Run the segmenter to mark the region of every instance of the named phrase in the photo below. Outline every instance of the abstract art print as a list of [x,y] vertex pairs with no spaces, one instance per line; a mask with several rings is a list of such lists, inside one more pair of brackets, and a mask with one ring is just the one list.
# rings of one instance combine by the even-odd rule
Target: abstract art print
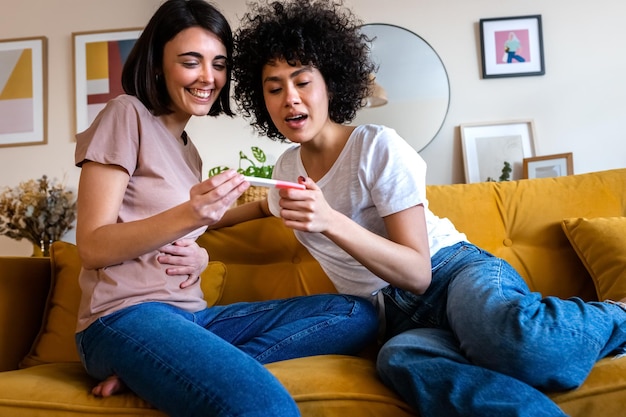
[[480,19],[480,34],[482,58],[482,72],[483,78],[489,78],[544,75],[545,71],[542,30],[542,21],[540,15],[527,16]]
[[0,40],[0,146],[9,146],[43,144],[47,143],[47,73],[47,38],[42,37]]
[[121,74],[124,63],[140,34],[142,30],[137,28],[112,31],[88,32],[73,33],[74,61],[76,132],[81,132],[88,127],[109,100],[123,93],[121,82]]

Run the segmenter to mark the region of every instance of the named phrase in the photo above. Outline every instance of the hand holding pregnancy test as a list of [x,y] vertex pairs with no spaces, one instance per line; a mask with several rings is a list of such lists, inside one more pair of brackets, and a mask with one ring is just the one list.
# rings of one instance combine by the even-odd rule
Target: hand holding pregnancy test
[[279,180],[246,176],[244,176],[245,181],[249,182],[252,186],[271,187],[282,189],[287,189],[291,188],[304,190],[306,188],[305,185],[297,183]]

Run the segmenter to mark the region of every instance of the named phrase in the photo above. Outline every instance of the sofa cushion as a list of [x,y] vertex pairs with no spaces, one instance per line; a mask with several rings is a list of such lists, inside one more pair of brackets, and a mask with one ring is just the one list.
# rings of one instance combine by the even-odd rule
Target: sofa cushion
[[[374,362],[361,358],[338,355],[319,355],[276,362],[267,365],[267,369],[274,374],[291,394],[304,416],[332,417],[355,416],[386,417],[412,417],[416,414],[390,389],[377,378]],[[135,417],[139,416],[164,417],[165,415],[129,391],[105,398],[94,397],[90,392],[96,381],[87,375],[80,363],[55,363],[2,373],[0,380],[0,416],[22,417],[112,416],[121,417]]]
[[599,299],[619,300],[626,297],[626,217],[599,217],[597,218],[569,218],[563,220],[562,226],[569,241],[590,274],[593,280]]
[[597,298],[593,280],[581,262],[562,230],[561,223],[564,218],[583,217],[592,218],[599,217],[622,216],[626,214],[626,194],[623,187],[626,182],[626,168],[600,172],[548,178],[529,179],[514,181],[429,186],[427,193],[432,211],[439,217],[446,217],[475,244],[508,261],[524,278],[531,289],[547,296],[551,295],[563,298],[578,296],[586,300],[592,300]]
[[336,289],[317,261],[297,239],[292,230],[284,225],[282,219],[274,217],[266,217],[223,228],[209,230],[200,236],[196,242],[207,249],[212,260],[224,262],[228,267],[228,279],[225,284],[223,296],[220,300],[220,304],[229,304],[243,301],[247,302],[323,293],[337,293]]
[[75,362],[79,360],[74,340],[74,330],[76,326],[77,313],[80,296],[80,289],[78,285],[78,275],[80,271],[80,262],[76,246],[65,242],[54,242],[51,246],[50,252],[51,270],[51,285],[44,312],[41,328],[29,353],[19,365],[25,367],[54,362]]
[[[81,267],[77,247],[70,243],[59,241],[52,244],[50,254],[52,273],[50,290],[46,304],[41,328],[28,355],[20,363],[20,367],[28,367],[42,364],[60,362],[80,362],[74,338],[80,294],[78,278]],[[202,289],[209,305],[217,303],[221,295],[227,267],[221,262],[211,262],[202,275]]]
[[582,385],[576,389],[560,392],[549,393],[549,397],[570,417],[591,417],[620,416],[624,415],[626,392],[626,357],[607,357],[597,361]]

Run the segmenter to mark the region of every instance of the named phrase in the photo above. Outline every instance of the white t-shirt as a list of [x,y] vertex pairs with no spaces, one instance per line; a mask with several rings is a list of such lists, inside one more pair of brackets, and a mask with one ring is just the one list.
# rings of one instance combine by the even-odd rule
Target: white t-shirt
[[[317,183],[331,207],[347,216],[365,228],[383,237],[388,237],[382,218],[420,204],[424,205],[431,256],[444,247],[466,240],[466,236],[458,231],[448,219],[436,217],[428,208],[425,183],[426,163],[413,148],[392,129],[376,125],[361,125],[356,127],[333,166]],[[318,261],[339,292],[365,297],[380,309],[382,298],[377,295],[388,283],[375,275],[321,233],[294,231],[297,238]],[[294,181],[300,176],[307,176],[300,155],[300,145],[290,148],[279,157],[272,175],[278,179]],[[278,192],[272,188],[268,198],[270,209],[275,216],[279,216]]]

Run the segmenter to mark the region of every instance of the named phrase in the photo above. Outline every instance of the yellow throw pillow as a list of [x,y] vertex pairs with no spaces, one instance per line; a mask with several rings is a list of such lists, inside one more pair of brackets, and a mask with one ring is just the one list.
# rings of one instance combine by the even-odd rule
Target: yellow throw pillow
[[208,306],[215,306],[220,300],[223,292],[226,276],[226,266],[224,263],[217,261],[211,261],[208,266],[201,275],[201,288]]
[[[58,241],[52,244],[50,253],[52,273],[51,285],[40,331],[29,353],[21,362],[20,367],[28,367],[47,363],[66,362],[80,362],[74,339],[80,295],[78,280],[80,269],[80,260],[76,246],[70,243]],[[222,293],[226,271],[226,266],[220,262],[211,262],[202,275],[202,287],[207,303],[211,306],[218,302]]]
[[80,270],[80,261],[76,246],[65,242],[54,242],[51,246],[50,254],[52,271],[50,289],[44,312],[41,329],[29,353],[20,364],[21,367],[28,367],[46,363],[61,362],[80,362],[75,344],[74,337],[80,293],[78,282],[78,277]]
[[568,239],[593,279],[597,294],[600,300],[619,300],[626,297],[626,217],[600,217],[598,218],[572,218],[563,220],[562,226]]

